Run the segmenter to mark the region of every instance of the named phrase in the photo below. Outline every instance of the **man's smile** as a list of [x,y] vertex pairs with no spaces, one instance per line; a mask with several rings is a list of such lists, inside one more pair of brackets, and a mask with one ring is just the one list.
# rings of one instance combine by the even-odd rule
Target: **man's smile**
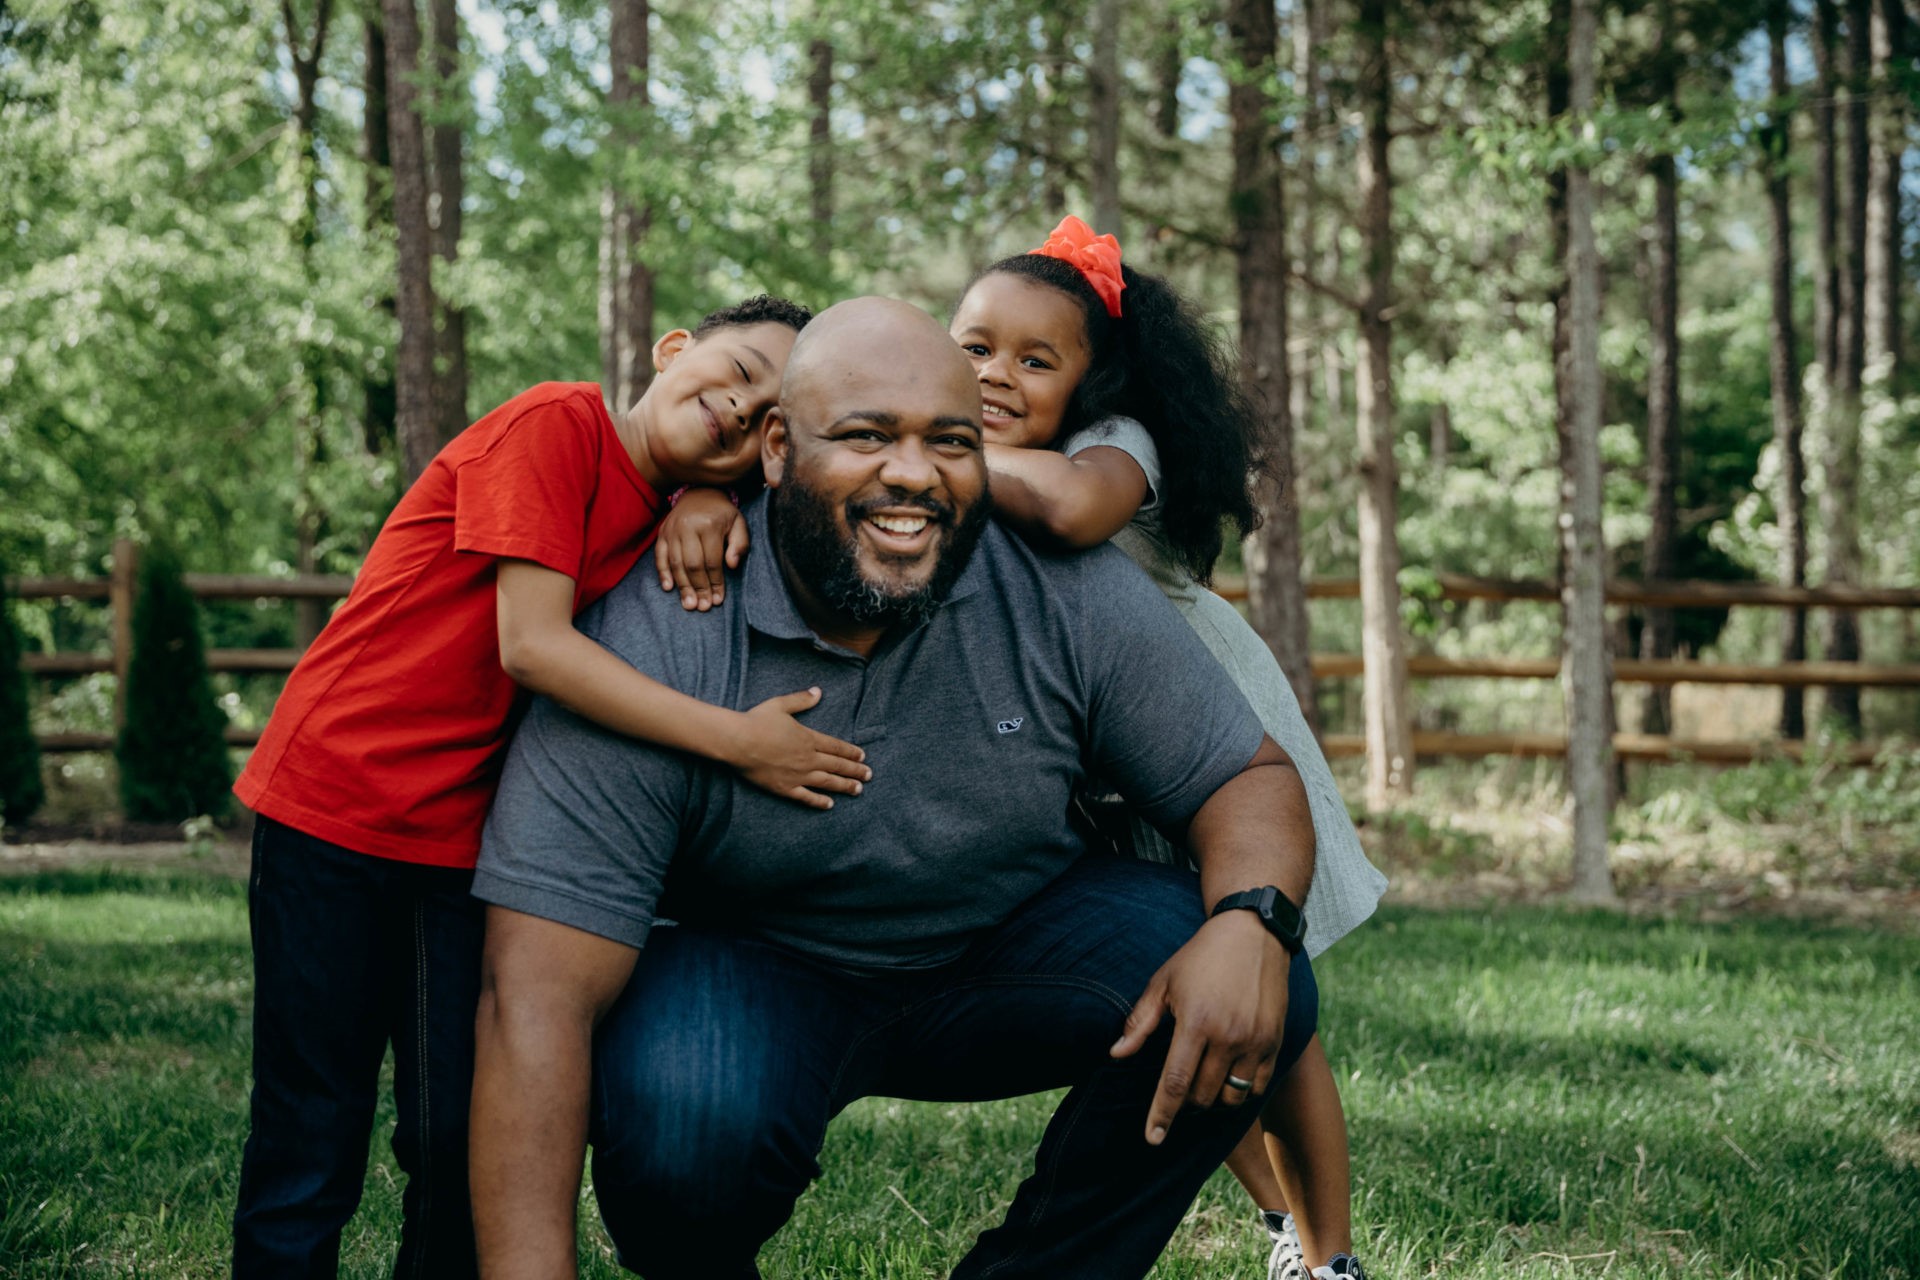
[[925,510],[884,509],[866,514],[856,523],[877,549],[893,556],[915,556],[929,548],[941,522]]

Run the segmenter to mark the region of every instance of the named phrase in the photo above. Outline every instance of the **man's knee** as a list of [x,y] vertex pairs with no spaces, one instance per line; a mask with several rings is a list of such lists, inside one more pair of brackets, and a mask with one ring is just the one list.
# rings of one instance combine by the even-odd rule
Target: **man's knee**
[[677,1061],[606,1067],[595,1086],[593,1181],[603,1218],[624,1264],[646,1276],[725,1275],[732,1264],[747,1267],[765,1238],[785,1221],[793,1202],[817,1173],[816,1144],[777,1090],[762,1082],[693,1070],[697,1064]]

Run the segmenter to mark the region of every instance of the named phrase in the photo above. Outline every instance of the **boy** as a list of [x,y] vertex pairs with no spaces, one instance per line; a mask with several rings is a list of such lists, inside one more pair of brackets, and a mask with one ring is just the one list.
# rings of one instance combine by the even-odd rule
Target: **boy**
[[482,418],[442,450],[388,518],[349,596],[294,672],[235,791],[257,814],[249,901],[256,976],[252,1114],[235,1219],[235,1275],[334,1275],[341,1231],[359,1202],[384,1048],[395,1046],[396,1159],[408,1176],[398,1273],[456,1277],[475,1273],[465,1164],[483,914],[467,890],[505,744],[526,690],[543,693],[614,730],[730,764],[756,785],[816,808],[832,805],[826,792],[857,794],[868,773],[857,748],[805,729],[792,717],[817,702],[817,690],[770,700],[743,714],[703,704],[649,680],[574,630],[571,617],[624,577],[654,538],[673,489],[689,484],[728,485],[758,465],[761,426],[806,310],[786,300],[758,296],[661,338],[652,352],[658,376],[620,422],[609,417],[596,384],[542,384]]

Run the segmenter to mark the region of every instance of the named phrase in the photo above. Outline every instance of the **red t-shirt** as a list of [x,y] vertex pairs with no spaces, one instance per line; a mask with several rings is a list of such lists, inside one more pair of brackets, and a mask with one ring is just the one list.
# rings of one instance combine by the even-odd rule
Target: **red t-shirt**
[[530,560],[576,580],[576,613],[621,581],[650,543],[665,504],[638,472],[618,437],[597,385],[546,383],[525,392],[476,422],[442,450],[389,516],[347,598],[293,672],[234,791],[252,809],[320,839],[374,856],[441,866],[472,868],[521,691],[502,669],[497,633],[496,560]]

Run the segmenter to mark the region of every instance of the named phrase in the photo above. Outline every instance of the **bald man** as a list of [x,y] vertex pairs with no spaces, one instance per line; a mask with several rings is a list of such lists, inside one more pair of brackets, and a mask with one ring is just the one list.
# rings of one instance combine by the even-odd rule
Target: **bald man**
[[[474,1211],[484,1276],[570,1275],[581,1162],[590,1137],[599,1208],[624,1265],[651,1280],[746,1277],[812,1177],[829,1119],[862,1095],[965,1102],[1070,1086],[1003,1225],[982,1235],[955,1277],[1144,1276],[1201,1185],[1245,1132],[1253,1103],[1310,1038],[1317,1001],[1296,911],[1312,876],[1313,840],[1304,791],[1291,765],[1162,594],[1118,551],[1049,557],[989,522],[978,388],[969,364],[938,323],[903,303],[866,298],[828,309],[800,335],[763,446],[768,493],[745,508],[755,549],[728,585],[726,608],[692,613],[640,571],[579,620],[581,629],[651,676],[704,700],[742,708],[796,687],[823,692],[807,723],[865,748],[873,780],[826,811],[798,811],[691,757],[616,736],[538,700],[515,739],[484,841],[474,892],[490,904],[472,1124]],[[1196,853],[1199,874],[1088,852],[1071,801],[1091,770]]]

